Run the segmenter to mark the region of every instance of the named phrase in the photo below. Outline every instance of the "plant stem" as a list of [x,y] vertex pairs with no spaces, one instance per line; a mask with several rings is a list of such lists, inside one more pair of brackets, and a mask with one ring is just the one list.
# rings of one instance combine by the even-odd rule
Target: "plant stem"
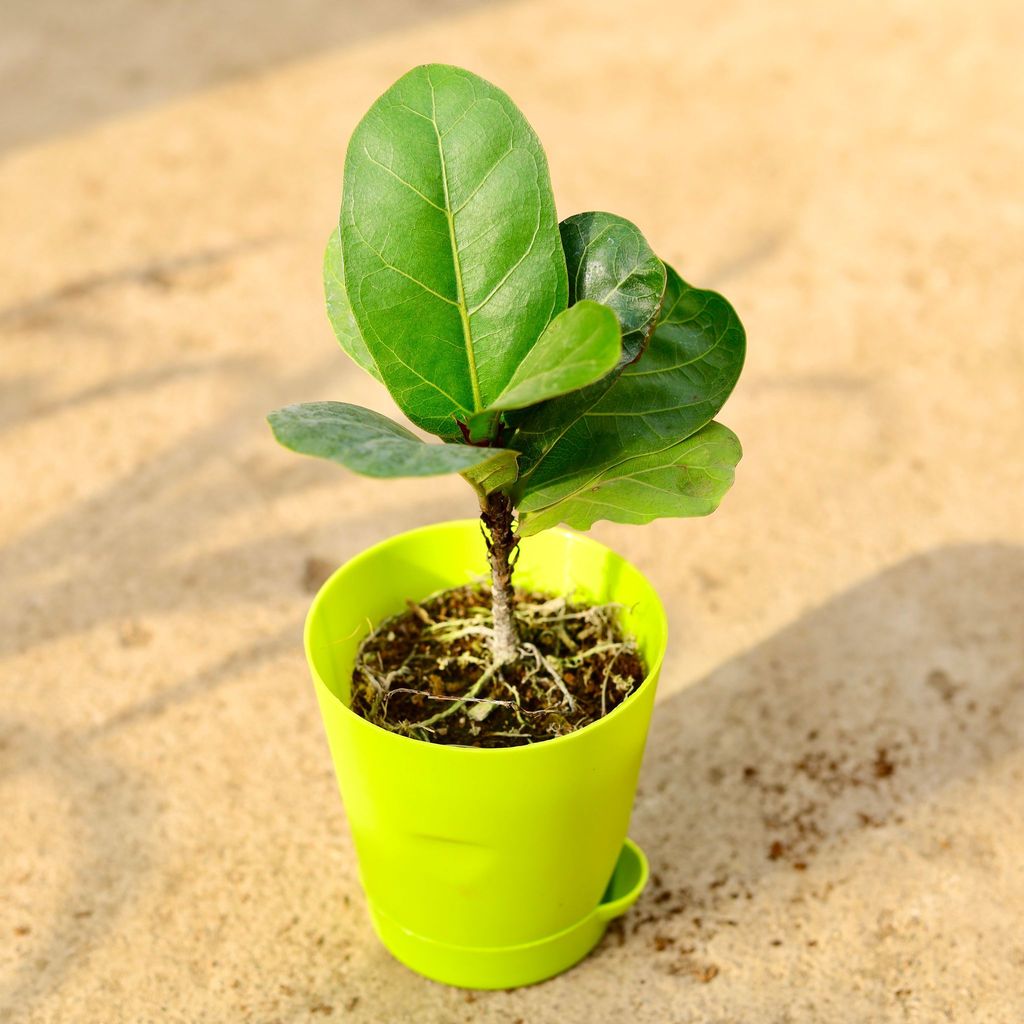
[[518,635],[513,614],[512,564],[510,560],[520,540],[513,530],[514,507],[508,495],[496,492],[489,495],[480,517],[484,525],[491,575],[492,609],[494,628],[492,651],[497,664],[504,664],[515,659],[518,647]]

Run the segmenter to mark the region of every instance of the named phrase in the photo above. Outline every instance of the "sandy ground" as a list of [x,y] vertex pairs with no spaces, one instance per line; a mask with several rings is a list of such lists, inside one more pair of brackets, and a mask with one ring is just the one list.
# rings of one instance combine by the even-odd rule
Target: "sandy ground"
[[[16,72],[0,167],[2,377],[0,547],[0,1020],[23,1022],[523,1022],[1001,1022],[1024,1020],[1024,408],[1024,263],[1022,14],[1019,3],[547,3],[404,5],[416,20],[378,18],[369,30],[309,32],[318,5],[306,2],[287,39],[266,10],[237,26],[251,37],[239,75],[218,85],[208,36],[150,29],[146,46],[163,79],[114,74],[156,5],[104,3],[99,21],[48,36],[53,4],[14,4],[21,23],[0,52]],[[689,280],[728,291],[749,327],[749,367],[722,417],[746,443],[737,486],[712,519],[594,530],[648,572],[666,599],[674,632],[631,832],[651,855],[658,883],[593,957],[568,975],[529,990],[472,995],[423,981],[388,958],[371,934],[298,637],[318,573],[397,530],[473,512],[462,481],[375,483],[276,449],[262,416],[294,399],[389,400],[337,351],[321,308],[319,257],[339,200],[343,147],[356,118],[395,75],[428,58],[467,64],[510,90],[547,144],[561,213],[605,207],[633,218]]]

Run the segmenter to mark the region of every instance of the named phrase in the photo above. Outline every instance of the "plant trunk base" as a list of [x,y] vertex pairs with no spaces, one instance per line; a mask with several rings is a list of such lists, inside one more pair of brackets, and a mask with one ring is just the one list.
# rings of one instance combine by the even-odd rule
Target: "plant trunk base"
[[512,586],[513,558],[519,540],[514,531],[514,508],[509,496],[496,492],[488,497],[487,504],[480,517],[485,529],[485,536],[491,573],[491,586],[493,629],[492,653],[497,664],[502,665],[514,660],[518,656],[519,640],[514,613],[514,592]]

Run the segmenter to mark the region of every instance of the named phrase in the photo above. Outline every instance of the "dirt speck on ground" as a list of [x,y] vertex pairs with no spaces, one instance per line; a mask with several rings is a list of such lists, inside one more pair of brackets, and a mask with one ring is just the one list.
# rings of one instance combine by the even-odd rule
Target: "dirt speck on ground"
[[301,580],[302,588],[307,594],[314,594],[320,589],[337,566],[334,562],[326,558],[315,556],[308,556],[304,562]]

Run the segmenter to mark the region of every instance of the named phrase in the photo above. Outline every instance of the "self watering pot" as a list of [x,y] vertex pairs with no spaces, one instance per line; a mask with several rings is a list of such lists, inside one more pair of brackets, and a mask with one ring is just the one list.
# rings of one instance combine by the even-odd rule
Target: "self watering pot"
[[626,835],[667,632],[663,607],[649,583],[632,565],[603,545],[567,531],[551,530],[523,541],[516,569],[516,585],[599,603],[620,603],[624,630],[636,638],[649,671],[643,684],[607,716],[575,733],[527,746],[487,749],[432,744],[385,731],[350,711],[351,676],[358,645],[373,623],[406,610],[406,603],[487,575],[486,552],[477,520],[435,525],[405,533],[370,548],[335,572],[314,599],[305,626],[305,645],[375,931],[396,958],[423,975],[450,984],[474,988],[508,988],[540,981],[573,966],[597,944],[609,922],[635,903],[649,874],[644,854]]

